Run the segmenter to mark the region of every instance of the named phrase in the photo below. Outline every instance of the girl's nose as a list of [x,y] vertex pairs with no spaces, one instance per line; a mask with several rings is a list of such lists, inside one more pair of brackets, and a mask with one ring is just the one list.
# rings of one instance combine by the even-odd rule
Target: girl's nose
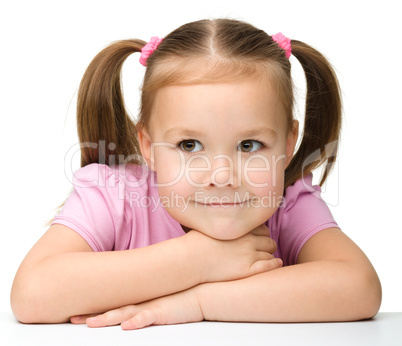
[[230,156],[221,154],[223,155],[217,155],[213,158],[211,174],[210,172],[209,177],[209,186],[222,187],[238,187],[238,181],[239,181],[237,165],[237,160],[235,160]]
[[193,186],[198,188],[217,187],[231,187],[237,188],[241,179],[238,176],[238,172],[241,170],[237,167],[239,160],[228,155],[220,154],[213,157],[205,155],[198,155],[194,156],[188,161],[186,163],[185,175],[188,183]]

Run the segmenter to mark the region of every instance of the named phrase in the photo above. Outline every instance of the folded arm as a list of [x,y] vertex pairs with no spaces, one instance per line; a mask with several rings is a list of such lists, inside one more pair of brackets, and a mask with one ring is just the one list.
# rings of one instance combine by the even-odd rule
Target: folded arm
[[195,275],[187,275],[183,281],[180,271],[190,272],[190,262],[180,240],[173,239],[167,244],[162,243],[145,248],[126,251],[93,252],[84,239],[74,231],[63,225],[54,224],[34,246],[23,261],[15,277],[11,295],[11,304],[14,314],[21,322],[30,323],[56,323],[68,321],[70,315],[92,312],[100,312],[133,302],[139,302],[193,286],[200,281]]
[[214,283],[201,285],[197,292],[204,317],[208,320],[232,321],[285,322],[342,321],[349,321],[370,318],[378,312],[381,302],[381,287],[377,274],[369,261],[362,251],[345,235],[337,228],[322,231],[313,236],[305,245],[299,255],[298,264],[286,267],[240,280],[224,283]]
[[[300,254],[296,265],[280,268],[242,279],[225,282],[204,283],[185,291],[137,305],[126,306],[87,320],[87,324],[93,328],[121,323],[124,329],[137,329],[152,324],[167,324],[191,322],[204,320],[250,322],[304,322],[349,321],[371,318],[378,312],[381,302],[381,284],[373,267],[362,251],[345,235],[339,229],[333,228],[317,233],[305,244]],[[76,323],[83,323],[88,315],[84,317]]]
[[69,316],[92,313],[98,313],[129,304],[134,304],[188,289],[204,282],[222,281],[245,277],[278,267],[282,264],[270,254],[275,250],[275,243],[268,237],[269,231],[265,226],[254,230],[241,238],[230,241],[219,241],[192,230],[184,236],[142,248],[123,251],[93,252],[85,240],[74,231],[63,225],[54,224],[44,235],[31,250],[22,263],[16,275],[11,294],[11,305],[15,316],[23,323],[56,323],[68,321]]

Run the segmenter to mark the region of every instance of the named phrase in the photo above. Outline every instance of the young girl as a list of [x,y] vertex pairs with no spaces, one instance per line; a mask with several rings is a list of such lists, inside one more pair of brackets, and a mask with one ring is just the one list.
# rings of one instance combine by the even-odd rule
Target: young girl
[[[336,77],[329,63],[318,51],[299,41],[288,39],[281,34],[270,36],[248,24],[234,20],[220,19],[199,21],[184,25],[162,39],[153,38],[147,44],[140,40],[127,40],[114,43],[98,54],[87,69],[80,86],[77,111],[82,168],[75,173],[72,193],[48,230],[27,255],[16,274],[11,295],[11,303],[15,316],[23,323],[86,323],[92,327],[121,324],[124,329],[137,329],[153,324],[172,324],[205,320],[273,322],[346,321],[369,318],[377,314],[381,300],[381,286],[376,273],[366,256],[338,227],[320,194],[320,188],[312,185],[312,170],[324,164],[323,184],[335,159],[341,123],[340,91]],[[146,65],[139,120],[136,126],[126,113],[121,90],[120,75],[123,62],[131,53],[142,52],[140,62]],[[302,64],[307,82],[307,92],[304,131],[300,145],[294,155],[299,123],[293,119],[293,93],[289,58],[291,54]]]

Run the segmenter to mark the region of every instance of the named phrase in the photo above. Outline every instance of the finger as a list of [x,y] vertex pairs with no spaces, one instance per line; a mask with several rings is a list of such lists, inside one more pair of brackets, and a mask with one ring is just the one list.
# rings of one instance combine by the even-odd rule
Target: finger
[[255,262],[250,268],[251,275],[254,275],[270,271],[282,267],[283,263],[283,261],[279,258],[272,258],[274,259],[267,260],[263,260]]
[[256,262],[259,261],[271,260],[275,258],[276,257],[272,254],[268,252],[262,251],[258,251],[256,255]]
[[131,306],[126,306],[106,312],[106,313],[93,317],[87,319],[86,322],[88,326],[92,328],[103,327],[109,326],[118,325],[134,316],[136,312],[136,309],[134,305],[129,305]]
[[129,330],[140,329],[158,323],[158,314],[157,310],[153,309],[155,310],[144,310],[140,312],[130,319],[121,323],[121,328],[124,330]]
[[258,237],[256,240],[256,242],[255,247],[256,245],[256,250],[261,251],[267,252],[273,254],[277,249],[277,245],[275,241],[271,238],[267,237]]
[[71,316],[70,318],[70,322],[73,324],[85,324],[87,319],[91,317],[97,316],[99,314],[84,314],[86,315],[81,315]]

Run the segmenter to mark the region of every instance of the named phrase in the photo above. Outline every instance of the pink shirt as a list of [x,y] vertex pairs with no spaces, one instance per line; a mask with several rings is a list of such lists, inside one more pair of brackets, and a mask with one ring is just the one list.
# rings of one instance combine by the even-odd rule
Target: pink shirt
[[[185,234],[180,224],[171,217],[163,207],[159,199],[158,189],[155,185],[156,180],[155,173],[144,166],[128,165],[111,167],[99,164],[92,164],[78,170],[74,176],[73,183],[74,189],[60,212],[55,218],[53,223],[62,224],[74,230],[83,237],[94,251],[126,250],[148,246],[162,241],[181,236]],[[286,188],[284,203],[266,223],[271,232],[271,236],[279,246],[274,256],[282,258],[284,265],[291,265],[296,263],[299,252],[309,238],[321,230],[332,227],[338,227],[326,203],[320,198],[320,186],[312,186],[312,174]]]

